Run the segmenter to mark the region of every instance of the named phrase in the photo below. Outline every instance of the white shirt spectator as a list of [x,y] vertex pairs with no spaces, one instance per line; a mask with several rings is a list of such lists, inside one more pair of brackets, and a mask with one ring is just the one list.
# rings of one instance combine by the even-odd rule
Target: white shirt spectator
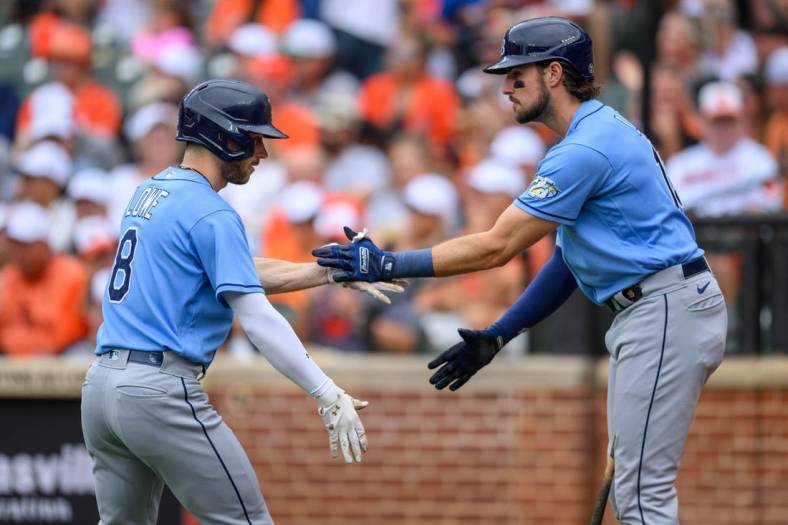
[[287,173],[282,163],[270,160],[257,166],[248,183],[242,186],[230,184],[220,191],[219,195],[236,210],[245,226],[251,254],[261,253],[260,241],[266,213],[274,203],[277,194],[285,185],[287,181]]
[[769,184],[776,185],[778,175],[777,164],[768,150],[760,144],[748,138],[743,138],[730,150],[723,154],[717,154],[704,144],[699,144],[686,149],[671,158],[666,167],[669,176],[679,196],[687,210],[699,216],[716,216],[760,212],[776,211],[780,209],[781,204],[778,192],[770,191]]
[[321,9],[320,13],[321,19],[333,27],[353,35],[363,40],[387,47],[394,39],[399,29],[399,3],[395,0],[324,0],[320,5]]
[[701,68],[723,80],[735,80],[739,75],[757,72],[758,66],[758,58],[755,44],[751,36],[743,31],[737,31],[733,38],[721,54],[706,52],[701,58]]

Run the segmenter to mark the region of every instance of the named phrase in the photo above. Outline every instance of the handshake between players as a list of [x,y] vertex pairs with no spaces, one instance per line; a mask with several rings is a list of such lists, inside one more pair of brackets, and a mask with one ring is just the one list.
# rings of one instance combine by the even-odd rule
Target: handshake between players
[[[381,249],[368,237],[366,229],[358,233],[345,226],[345,234],[350,242],[346,244],[329,244],[313,250],[312,255],[316,257],[320,266],[328,267],[332,281],[339,283],[351,283],[357,286],[367,283],[386,284],[394,288],[390,291],[400,291],[402,287],[407,286],[407,282],[397,278],[401,275],[411,275],[414,270],[418,273],[420,261],[409,259],[402,260],[392,253]],[[427,365],[429,369],[439,368],[429,380],[438,390],[448,386],[453,391],[461,387],[477,372],[483,367],[489,364],[504,344],[503,340],[489,329],[481,330],[471,330],[462,328],[457,331],[463,340],[440,354]],[[398,268],[398,264],[408,265],[405,269]]]

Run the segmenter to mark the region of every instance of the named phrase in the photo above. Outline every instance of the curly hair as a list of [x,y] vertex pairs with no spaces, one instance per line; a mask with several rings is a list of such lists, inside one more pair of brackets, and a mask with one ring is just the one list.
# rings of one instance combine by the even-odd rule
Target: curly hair
[[[557,61],[562,65],[563,73],[562,83],[570,94],[582,102],[595,98],[599,95],[600,90],[600,86],[592,80],[588,80],[580,76],[571,64],[562,60]],[[540,63],[539,66],[543,72],[552,60]]]

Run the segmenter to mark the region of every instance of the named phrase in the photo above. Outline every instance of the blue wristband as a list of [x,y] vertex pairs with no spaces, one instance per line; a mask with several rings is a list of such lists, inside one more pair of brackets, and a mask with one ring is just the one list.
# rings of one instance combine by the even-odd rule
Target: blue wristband
[[432,250],[429,248],[425,249],[390,253],[394,259],[394,265],[391,276],[394,278],[415,277],[434,277],[435,273],[433,265]]
[[515,302],[500,318],[486,329],[495,337],[501,337],[504,345],[522,332],[530,328],[551,314],[566,301],[577,287],[577,282],[563,260],[561,247],[556,247],[552,256],[519,298]]

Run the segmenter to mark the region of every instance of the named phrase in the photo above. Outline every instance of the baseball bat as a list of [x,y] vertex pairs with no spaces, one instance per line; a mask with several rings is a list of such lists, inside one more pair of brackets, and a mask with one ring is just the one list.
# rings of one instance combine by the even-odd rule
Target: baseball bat
[[613,478],[614,470],[614,460],[612,456],[608,457],[603,479],[603,483],[597,496],[596,502],[590,523],[590,525],[601,525],[603,519],[610,490]]

